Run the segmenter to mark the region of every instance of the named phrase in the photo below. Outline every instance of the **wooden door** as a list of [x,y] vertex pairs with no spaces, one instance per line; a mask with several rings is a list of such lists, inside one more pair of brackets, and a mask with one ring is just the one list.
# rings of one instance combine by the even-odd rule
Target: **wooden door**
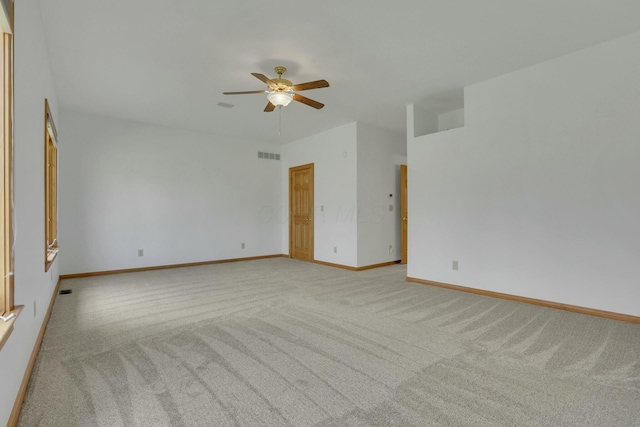
[[406,265],[408,256],[408,214],[407,191],[407,165],[401,165],[400,168],[401,200],[401,235],[402,233],[401,263]]
[[314,164],[308,164],[289,169],[289,196],[290,216],[289,225],[290,247],[289,252],[291,258],[310,261],[314,259]]

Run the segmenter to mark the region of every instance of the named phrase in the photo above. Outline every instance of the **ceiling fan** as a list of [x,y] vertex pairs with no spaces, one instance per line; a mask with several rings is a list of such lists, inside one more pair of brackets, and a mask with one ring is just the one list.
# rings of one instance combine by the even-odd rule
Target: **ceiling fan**
[[252,94],[267,93],[268,103],[263,112],[272,112],[277,107],[287,106],[293,100],[297,101],[317,109],[322,109],[325,105],[296,93],[301,91],[313,89],[329,87],[329,83],[325,80],[319,80],[295,85],[289,80],[282,78],[282,74],[287,70],[282,66],[278,66],[274,69],[279,78],[271,79],[260,73],[250,73],[254,76],[266,84],[268,88],[267,90],[248,91],[236,92],[224,92],[225,95]]

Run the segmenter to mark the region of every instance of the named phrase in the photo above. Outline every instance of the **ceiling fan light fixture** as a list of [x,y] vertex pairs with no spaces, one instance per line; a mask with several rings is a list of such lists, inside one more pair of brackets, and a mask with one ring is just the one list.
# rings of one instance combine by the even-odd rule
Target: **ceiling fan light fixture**
[[293,93],[285,91],[277,91],[273,92],[269,92],[267,95],[269,102],[276,106],[286,106],[292,101],[293,97]]
[[274,79],[270,79],[264,75],[259,73],[250,73],[255,77],[267,85],[267,90],[259,90],[235,92],[223,92],[224,95],[257,94],[262,94],[266,93],[269,101],[263,111],[268,112],[274,111],[276,107],[281,107],[289,105],[293,100],[309,106],[318,110],[323,108],[324,104],[313,100],[299,94],[300,91],[329,87],[329,83],[325,80],[318,80],[294,85],[291,81],[282,78],[282,74],[286,71],[285,67],[279,66],[274,69],[279,76]]

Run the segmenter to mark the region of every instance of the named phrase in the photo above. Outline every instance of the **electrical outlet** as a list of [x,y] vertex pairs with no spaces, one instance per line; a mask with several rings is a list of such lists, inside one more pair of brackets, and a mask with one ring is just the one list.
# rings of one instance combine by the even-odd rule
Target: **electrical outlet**
[[452,261],[452,270],[456,270],[456,272],[459,268],[459,264],[457,260],[453,260],[455,261]]
[[393,246],[391,245],[390,244],[388,250],[389,254],[392,254],[393,252]]
[[138,249],[138,257],[140,257],[144,256],[144,250],[142,249]]
[[394,208],[392,204],[389,204],[388,206],[388,210],[391,212],[393,212]]
[[337,246],[335,246],[334,249],[334,254],[337,254]]
[[245,249],[245,243],[241,243],[241,249]]

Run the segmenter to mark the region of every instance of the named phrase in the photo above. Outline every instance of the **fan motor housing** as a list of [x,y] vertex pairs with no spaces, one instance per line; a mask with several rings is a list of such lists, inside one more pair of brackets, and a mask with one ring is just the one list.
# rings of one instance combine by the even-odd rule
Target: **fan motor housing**
[[278,85],[278,90],[290,90],[290,87],[293,85],[292,82],[286,79],[280,78],[271,79],[271,80]]

